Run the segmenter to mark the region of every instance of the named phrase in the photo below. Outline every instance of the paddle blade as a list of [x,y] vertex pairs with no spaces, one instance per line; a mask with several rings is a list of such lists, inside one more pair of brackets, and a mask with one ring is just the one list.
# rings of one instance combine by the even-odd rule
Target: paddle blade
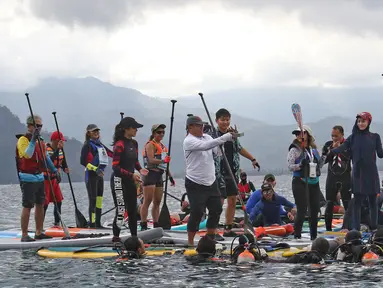
[[293,103],[291,107],[293,115],[295,119],[298,124],[299,127],[302,128],[302,114],[300,105],[296,103]]
[[168,208],[166,202],[164,202],[160,213],[158,222],[160,227],[161,227],[165,230],[169,230],[171,229],[171,225],[169,209]]
[[88,227],[88,223],[86,219],[82,213],[77,209],[75,211],[76,227],[79,228],[84,228]]

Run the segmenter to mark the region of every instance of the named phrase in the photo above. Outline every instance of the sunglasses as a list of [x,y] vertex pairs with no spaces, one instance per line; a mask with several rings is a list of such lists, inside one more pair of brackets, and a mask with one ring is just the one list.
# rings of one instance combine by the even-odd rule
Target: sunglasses
[[263,193],[261,194],[268,195],[273,194],[274,191],[272,190],[266,190],[261,192]]
[[161,130],[159,131],[155,131],[156,134],[165,134],[165,131]]
[[37,129],[38,128],[42,128],[43,126],[43,124],[36,124]]

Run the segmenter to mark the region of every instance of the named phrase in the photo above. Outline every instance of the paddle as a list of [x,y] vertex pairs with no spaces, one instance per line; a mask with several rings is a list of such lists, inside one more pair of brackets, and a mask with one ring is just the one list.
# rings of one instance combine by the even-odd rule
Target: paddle
[[[56,206],[57,213],[59,216],[62,227],[66,236],[64,239],[71,239],[69,231],[62,218],[61,213],[58,212],[59,210],[57,206],[57,200],[53,191],[54,191],[50,175],[50,173],[46,173],[50,187],[50,190],[52,193],[54,201],[54,205]],[[45,149],[43,150],[43,147],[39,137],[37,137],[37,141],[42,155],[42,158],[44,162],[44,166],[48,169],[47,163],[46,156],[43,151],[46,151]],[[34,117],[29,97],[29,93],[25,93],[25,94],[28,104],[31,116],[35,129],[37,129],[37,128]]]
[[[244,213],[244,227],[245,231],[246,231],[252,235],[253,235],[256,240],[256,238],[254,234],[254,228],[248,216],[242,197],[240,197],[240,193],[237,194],[237,199],[238,199],[242,207],[242,209]],[[223,158],[226,170],[227,170],[232,181],[235,187],[237,187],[237,183],[234,176],[222,146],[221,144],[219,147],[221,151]],[[213,133],[216,137],[218,136],[217,131],[212,120],[203,96],[203,93],[198,93],[201,98],[203,104],[210,123]]]
[[[75,215],[76,227],[79,228],[83,228],[88,227],[88,224],[86,219],[83,214],[82,214],[78,208],[71,179],[70,174],[71,173],[66,173],[67,175],[70,188],[75,208]],[[59,140],[63,140],[60,133],[56,114],[58,113],[56,112],[52,112],[55,121],[56,129],[58,133],[59,136]],[[63,155],[67,165],[68,167],[68,164],[64,149],[65,148],[61,148]]]
[[[293,115],[301,131],[301,134],[302,142],[301,144],[302,146],[303,155],[305,150],[304,135],[303,124],[301,108],[299,104],[295,103],[291,105],[291,107]],[[308,167],[304,167],[305,181],[305,188],[307,200],[308,214],[308,218],[310,224],[311,221],[311,210],[309,197],[310,197],[309,193],[308,180]]]
[[[166,203],[167,197],[168,180],[169,176],[169,163],[167,163],[165,182],[164,199],[162,208],[160,213],[158,222],[160,227],[164,229],[169,230],[171,227],[170,215],[169,210]],[[171,151],[172,135],[173,131],[174,113],[175,104],[178,100],[171,100],[172,105],[172,109],[170,123],[170,132],[169,139],[168,152],[168,156],[170,156]]]

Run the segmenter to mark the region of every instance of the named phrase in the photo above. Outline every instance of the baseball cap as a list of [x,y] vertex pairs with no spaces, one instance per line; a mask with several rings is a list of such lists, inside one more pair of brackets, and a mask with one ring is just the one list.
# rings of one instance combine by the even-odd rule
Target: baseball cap
[[[312,129],[307,125],[303,125],[303,131],[306,131],[308,134],[309,135],[313,138],[313,141],[315,141],[315,137],[313,135]],[[297,134],[301,132],[301,129],[298,127],[292,131],[292,134],[296,135]]]
[[208,124],[207,122],[203,122],[201,118],[198,116],[190,116],[189,118],[188,116],[186,123],[186,127],[189,127],[187,126],[195,124],[198,125],[203,125]]
[[96,124],[89,124],[86,129],[89,133],[90,132],[97,130],[101,130],[100,129]]
[[119,124],[124,128],[142,128],[143,126],[143,125],[137,122],[134,118],[130,117],[126,117],[122,119]]
[[271,174],[266,174],[264,178],[264,181],[271,179],[273,181],[275,181],[275,176],[274,175],[270,173]]
[[274,190],[271,184],[269,183],[265,183],[261,186],[261,190],[263,191],[267,191],[271,190],[274,191]]
[[58,131],[54,131],[51,135],[51,141],[56,140],[68,141],[64,138],[64,137],[62,133],[61,132],[59,133]]
[[164,124],[154,124],[151,129],[152,132],[156,131],[157,129],[161,128],[165,129],[166,127],[166,125]]

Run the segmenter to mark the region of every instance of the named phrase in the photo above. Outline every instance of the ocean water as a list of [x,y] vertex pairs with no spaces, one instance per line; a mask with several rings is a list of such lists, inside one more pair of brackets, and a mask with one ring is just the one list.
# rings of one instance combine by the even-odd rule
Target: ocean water
[[[310,266],[287,264],[262,263],[252,266],[244,266],[224,264],[191,264],[181,255],[154,257],[117,263],[114,259],[49,259],[38,256],[35,251],[0,251],[0,287],[205,287],[353,287],[383,287],[382,276],[383,266],[366,266],[350,264],[332,264],[323,269],[315,269]],[[19,185],[2,185],[0,189],[0,229],[19,228],[21,208],[21,197]],[[74,207],[69,185],[64,183],[62,187],[64,198],[62,213],[65,223],[69,226],[74,225]],[[84,183],[74,183],[75,193],[78,205],[83,214],[87,216],[87,194]],[[290,176],[278,176],[276,191],[292,200]],[[109,183],[105,181],[104,204],[104,211],[114,207],[109,187]],[[183,179],[176,179],[177,187],[169,187],[169,193],[179,197],[184,193]],[[178,202],[168,196],[168,206],[171,211],[178,211],[180,207]],[[45,227],[51,226],[53,219],[53,205],[47,212]],[[261,184],[262,176],[249,177],[258,188]],[[102,221],[111,221],[113,217],[113,212],[105,215]],[[32,214],[30,229],[34,227]],[[323,177],[321,182],[322,190],[325,182]]]

